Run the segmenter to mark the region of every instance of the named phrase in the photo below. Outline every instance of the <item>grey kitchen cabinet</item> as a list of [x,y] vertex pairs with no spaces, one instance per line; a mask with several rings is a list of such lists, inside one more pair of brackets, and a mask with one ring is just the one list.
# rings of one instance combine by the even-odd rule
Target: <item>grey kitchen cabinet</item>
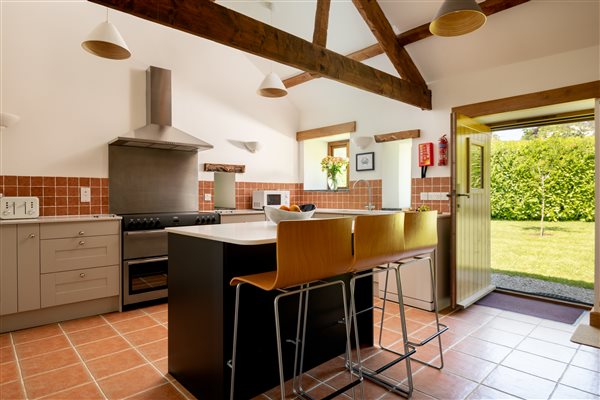
[[18,309],[17,290],[18,275],[17,258],[17,225],[0,226],[0,315],[16,313]]
[[221,214],[221,224],[233,223],[248,222],[252,222],[265,221],[265,214],[261,212],[262,213],[242,214]]

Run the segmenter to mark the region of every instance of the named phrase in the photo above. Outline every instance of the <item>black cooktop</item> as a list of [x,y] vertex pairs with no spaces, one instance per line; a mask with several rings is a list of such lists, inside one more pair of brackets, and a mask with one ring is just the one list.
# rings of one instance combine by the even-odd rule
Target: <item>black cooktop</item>
[[167,227],[218,224],[220,223],[220,215],[213,212],[167,212],[168,213],[132,214],[122,215],[122,229],[125,231],[163,229]]

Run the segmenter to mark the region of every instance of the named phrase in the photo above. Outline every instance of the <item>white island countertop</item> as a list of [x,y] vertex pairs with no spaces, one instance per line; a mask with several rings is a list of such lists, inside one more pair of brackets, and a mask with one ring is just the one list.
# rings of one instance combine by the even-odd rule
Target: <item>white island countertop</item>
[[166,228],[167,232],[183,235],[241,245],[254,245],[275,243],[277,234],[277,225],[269,221],[260,221],[258,222],[251,222],[224,224],[204,225]]

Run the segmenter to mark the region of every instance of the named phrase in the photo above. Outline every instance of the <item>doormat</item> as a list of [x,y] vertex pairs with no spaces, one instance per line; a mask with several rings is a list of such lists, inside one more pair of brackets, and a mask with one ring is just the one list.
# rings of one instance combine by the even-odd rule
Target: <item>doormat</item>
[[562,304],[546,302],[534,299],[530,299],[497,292],[492,292],[475,303],[476,304],[541,318],[569,324],[573,324],[581,315],[585,311],[582,309]]
[[598,348],[600,348],[600,329],[591,326],[586,324],[580,324],[572,335],[571,340],[573,342]]

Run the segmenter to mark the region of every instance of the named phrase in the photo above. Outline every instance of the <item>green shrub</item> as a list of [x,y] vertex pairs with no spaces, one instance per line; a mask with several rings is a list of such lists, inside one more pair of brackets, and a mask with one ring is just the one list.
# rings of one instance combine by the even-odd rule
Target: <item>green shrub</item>
[[545,221],[594,221],[594,137],[572,138],[552,137],[547,139],[539,139],[523,141],[492,141],[491,162],[491,198],[492,218],[503,220],[539,220],[541,216],[542,189],[541,184],[541,175],[545,175],[544,185],[545,199]]

